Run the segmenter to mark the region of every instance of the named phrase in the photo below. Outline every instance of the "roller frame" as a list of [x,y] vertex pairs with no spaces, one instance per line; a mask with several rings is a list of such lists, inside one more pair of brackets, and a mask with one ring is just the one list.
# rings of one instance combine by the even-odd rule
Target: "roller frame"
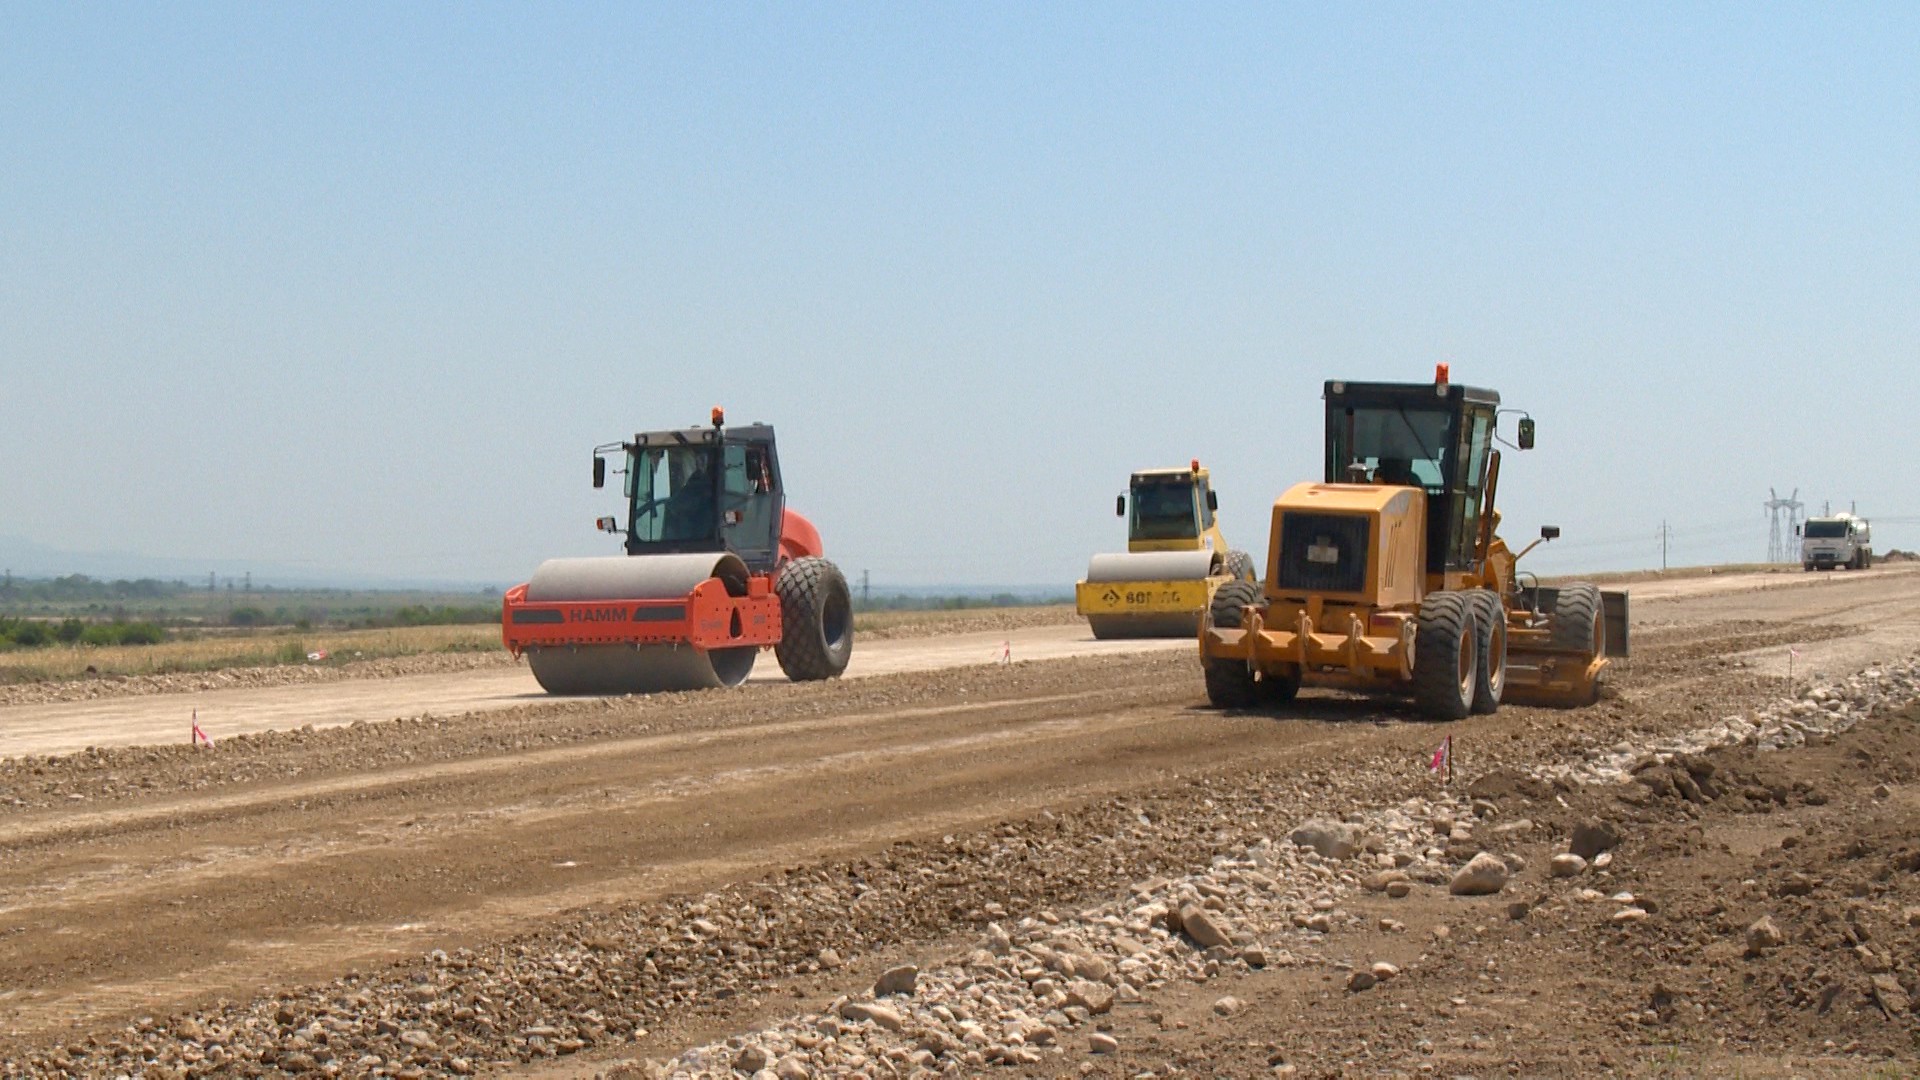
[[[732,597],[718,578],[704,579],[683,596],[656,599],[579,601],[527,601],[527,585],[516,586],[505,595],[503,607],[503,641],[515,657],[530,648],[600,645],[684,645],[703,650],[742,647],[770,647],[780,642],[783,628],[780,604],[767,575],[749,577],[747,596]],[[740,633],[732,632],[737,614]]]

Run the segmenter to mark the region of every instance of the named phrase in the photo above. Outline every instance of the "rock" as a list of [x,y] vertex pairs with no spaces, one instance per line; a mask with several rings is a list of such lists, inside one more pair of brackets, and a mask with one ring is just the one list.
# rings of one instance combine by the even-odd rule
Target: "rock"
[[1764,915],[1750,926],[1746,930],[1746,951],[1749,956],[1763,955],[1766,951],[1784,944],[1785,937],[1768,915]]
[[756,1045],[747,1045],[734,1057],[733,1068],[750,1076],[768,1067],[772,1058],[765,1049]]
[[1569,847],[1570,852],[1590,861],[1596,856],[1617,846],[1620,840],[1619,832],[1609,824],[1596,820],[1590,820],[1575,827]]
[[1370,966],[1369,971],[1378,982],[1385,982],[1400,975],[1400,969],[1395,965],[1386,961],[1377,961]]
[[1314,818],[1294,830],[1289,839],[1297,846],[1311,848],[1326,859],[1346,859],[1360,850],[1358,831],[1354,826]]
[[901,965],[887,970],[879,977],[874,986],[873,992],[876,997],[914,993],[917,984],[918,968],[913,965]]
[[1182,932],[1203,948],[1228,946],[1232,944],[1231,934],[1225,923],[1199,904],[1190,901],[1179,906],[1179,915]]
[[1514,901],[1507,905],[1507,914],[1510,919],[1517,921],[1525,919],[1530,913],[1533,905],[1527,901]]
[[1368,876],[1363,883],[1364,887],[1370,891],[1379,892],[1385,891],[1395,882],[1408,880],[1408,875],[1402,870],[1381,870]]
[[1483,852],[1474,856],[1452,879],[1448,891],[1453,895],[1472,896],[1496,894],[1503,889],[1508,879],[1508,870],[1504,862],[1496,856]]
[[1224,1017],[1232,1017],[1244,1011],[1245,1005],[1239,998],[1228,995],[1220,998],[1214,1002],[1212,1008],[1215,1013]]
[[1112,989],[1100,983],[1082,979],[1075,979],[1066,986],[1066,1003],[1068,1007],[1078,1007],[1086,1009],[1091,1015],[1101,1015],[1111,1011],[1114,1001],[1114,994]]
[[1268,962],[1266,950],[1262,946],[1255,944],[1243,948],[1239,954],[1239,958],[1251,968],[1264,968]]
[[1109,1054],[1116,1053],[1119,1048],[1118,1041],[1113,1036],[1103,1033],[1096,1032],[1089,1036],[1089,1052],[1095,1054]]
[[1615,912],[1611,918],[1612,922],[1619,925],[1624,925],[1641,922],[1649,918],[1649,912],[1639,907],[1627,907]]
[[837,969],[843,962],[838,952],[830,948],[820,950],[815,960],[823,970],[831,971]]
[[890,1007],[877,1003],[847,1002],[839,1009],[841,1018],[857,1022],[869,1021],[890,1031],[898,1032],[904,1028],[905,1024],[902,1015]]
[[1898,979],[1889,974],[1876,974],[1871,978],[1872,991],[1876,1002],[1892,1018],[1902,1017],[1909,1011],[1910,1003],[1909,998]]
[[1400,899],[1410,895],[1412,888],[1411,882],[1404,880],[1390,882],[1386,887],[1386,894],[1391,898]]
[[1076,952],[1073,957],[1073,974],[1081,978],[1099,982],[1107,982],[1112,972],[1111,965],[1104,959],[1086,952]]
[[996,955],[1005,955],[1012,951],[1012,942],[1010,937],[1004,929],[997,923],[990,923],[987,929],[986,942],[986,949]]
[[1346,983],[1346,989],[1350,992],[1359,992],[1368,990],[1374,987],[1379,980],[1369,971],[1357,970],[1350,975]]
[[1556,878],[1569,878],[1577,876],[1586,870],[1588,863],[1586,858],[1569,852],[1553,856],[1548,866],[1550,876]]
[[810,1080],[811,1072],[807,1065],[799,1059],[793,1056],[783,1056],[774,1067],[774,1073],[778,1080]]
[[1614,857],[1613,852],[1603,852],[1593,858],[1591,865],[1595,870],[1605,870],[1612,864]]

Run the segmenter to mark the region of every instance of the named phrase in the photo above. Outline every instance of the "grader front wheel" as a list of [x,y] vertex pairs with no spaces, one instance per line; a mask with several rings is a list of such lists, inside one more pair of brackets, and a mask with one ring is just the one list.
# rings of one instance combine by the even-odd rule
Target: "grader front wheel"
[[[1258,704],[1261,698],[1261,686],[1246,663],[1236,659],[1202,657],[1203,675],[1210,705],[1223,709],[1244,709]],[[1245,607],[1260,603],[1261,591],[1251,582],[1235,580],[1224,583],[1215,590],[1209,606],[1208,619],[1213,626],[1225,629],[1237,629],[1243,625]]]
[[1468,596],[1460,592],[1434,592],[1423,601],[1417,620],[1413,678],[1415,700],[1421,710],[1440,720],[1460,720],[1473,711],[1479,674],[1477,620]]

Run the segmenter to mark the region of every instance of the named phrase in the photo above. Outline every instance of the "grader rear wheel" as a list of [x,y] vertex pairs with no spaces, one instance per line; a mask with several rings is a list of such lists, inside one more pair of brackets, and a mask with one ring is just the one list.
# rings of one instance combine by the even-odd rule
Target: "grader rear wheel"
[[1476,714],[1492,714],[1498,710],[1504,694],[1507,658],[1507,627],[1506,612],[1499,596],[1491,591],[1482,589],[1468,592],[1476,618],[1478,660],[1475,690],[1472,712]]
[[1468,595],[1460,592],[1434,592],[1423,601],[1417,620],[1413,678],[1415,702],[1425,713],[1442,720],[1461,720],[1472,712],[1479,673],[1477,621]]

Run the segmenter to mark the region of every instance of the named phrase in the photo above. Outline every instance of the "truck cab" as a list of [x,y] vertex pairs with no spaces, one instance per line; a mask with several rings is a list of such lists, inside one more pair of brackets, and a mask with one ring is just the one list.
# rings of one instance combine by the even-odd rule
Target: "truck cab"
[[1209,472],[1196,461],[1190,467],[1143,470],[1131,474],[1128,494],[1116,502],[1116,511],[1128,521],[1128,551],[1133,552],[1188,551],[1202,550],[1226,553],[1227,545],[1216,522],[1217,496],[1211,488]]
[[1851,569],[1866,569],[1872,565],[1870,523],[1848,512],[1826,517],[1810,518],[1796,529],[1802,539],[1801,560],[1805,571],[1830,571],[1840,567]]

